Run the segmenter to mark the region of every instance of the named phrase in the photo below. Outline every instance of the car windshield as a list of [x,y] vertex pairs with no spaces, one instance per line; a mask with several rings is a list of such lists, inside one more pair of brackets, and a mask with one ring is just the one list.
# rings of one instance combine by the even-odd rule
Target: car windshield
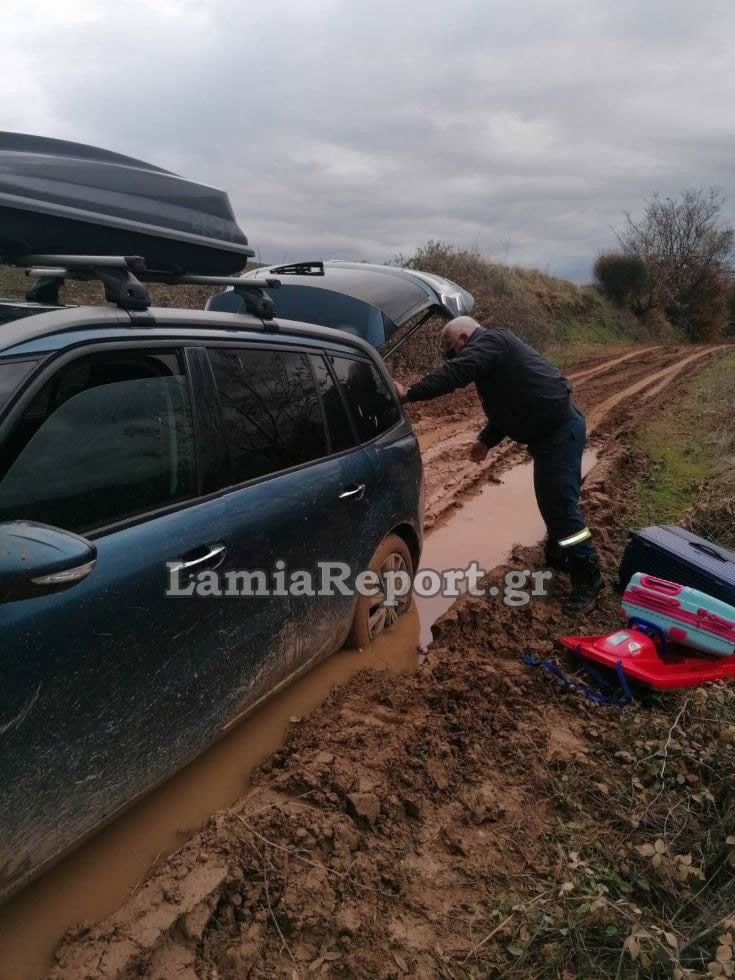
[[25,360],[5,361],[0,361],[0,410],[1,410],[22,381],[36,365],[39,361],[23,359]]

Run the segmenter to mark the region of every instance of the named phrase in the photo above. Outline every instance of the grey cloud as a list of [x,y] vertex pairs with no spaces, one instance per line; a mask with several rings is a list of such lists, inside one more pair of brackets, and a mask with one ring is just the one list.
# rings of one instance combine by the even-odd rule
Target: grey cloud
[[204,3],[164,0],[158,4],[71,1],[64,6],[41,0],[32,9],[11,0],[3,31],[13,44],[1,68],[4,97],[0,112],[0,127],[43,133],[114,148],[227,189],[243,228],[264,259],[327,255],[382,260],[433,237],[481,248],[487,255],[585,279],[596,252],[611,245],[624,208],[636,210],[653,190],[674,194],[687,186],[714,183],[732,193],[732,72],[735,9],[728,0],[704,0],[695,6],[677,1],[564,0],[521,4],[506,0],[456,0],[452,3],[318,0],[304,6],[281,0],[259,5],[220,0]]

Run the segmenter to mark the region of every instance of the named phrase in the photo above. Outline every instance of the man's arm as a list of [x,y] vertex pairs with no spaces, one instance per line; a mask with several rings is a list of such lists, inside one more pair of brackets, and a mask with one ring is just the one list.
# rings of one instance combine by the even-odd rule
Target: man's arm
[[426,375],[420,380],[406,389],[403,400],[411,402],[429,400],[466,386],[476,380],[485,372],[494,358],[488,358],[486,351],[469,344],[464,347],[456,357]]

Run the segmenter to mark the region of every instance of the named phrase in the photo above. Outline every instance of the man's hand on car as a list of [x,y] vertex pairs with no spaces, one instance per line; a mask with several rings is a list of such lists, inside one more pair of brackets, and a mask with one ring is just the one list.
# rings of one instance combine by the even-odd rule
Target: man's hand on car
[[400,401],[403,402],[405,397],[405,387],[396,381],[394,383],[396,391]]
[[489,451],[488,447],[480,440],[476,440],[471,447],[469,455],[471,460],[476,463],[482,462],[486,457]]

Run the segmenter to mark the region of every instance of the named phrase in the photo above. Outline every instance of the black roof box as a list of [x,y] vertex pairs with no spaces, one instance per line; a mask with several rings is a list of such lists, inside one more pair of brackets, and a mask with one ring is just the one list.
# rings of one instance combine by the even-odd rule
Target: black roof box
[[66,141],[0,131],[0,254],[8,262],[27,254],[143,255],[149,268],[178,274],[231,275],[240,272],[254,253],[235,220],[226,192],[193,182],[155,166],[102,149]]

